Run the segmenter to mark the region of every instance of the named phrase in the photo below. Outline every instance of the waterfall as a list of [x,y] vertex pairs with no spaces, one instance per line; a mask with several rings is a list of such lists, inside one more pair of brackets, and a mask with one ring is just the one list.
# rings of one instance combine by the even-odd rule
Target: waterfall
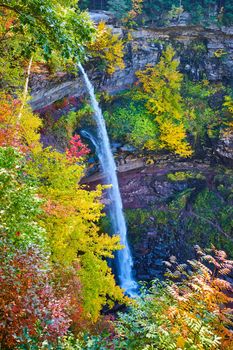
[[123,212],[123,208],[116,170],[116,166],[111,149],[104,118],[102,112],[96,99],[93,86],[90,81],[81,64],[79,62],[78,66],[83,75],[90,97],[92,106],[94,111],[94,118],[97,125],[98,137],[98,144],[94,143],[101,166],[108,183],[112,185],[108,192],[110,203],[110,217],[114,233],[119,234],[121,243],[124,247],[123,249],[117,252],[117,268],[120,285],[129,296],[137,296],[137,285],[132,276],[132,272],[133,262],[127,238],[127,231],[126,224]]

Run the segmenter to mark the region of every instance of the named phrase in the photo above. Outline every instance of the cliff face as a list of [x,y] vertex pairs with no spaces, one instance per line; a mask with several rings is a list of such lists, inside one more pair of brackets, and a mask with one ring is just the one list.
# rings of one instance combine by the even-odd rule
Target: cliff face
[[[213,163],[213,159],[183,161],[175,158],[170,155],[157,156],[154,160],[154,164],[147,165],[144,158],[137,158],[133,155],[128,155],[124,161],[118,161],[118,176],[128,230],[128,235],[134,262],[136,277],[140,280],[150,280],[156,277],[161,278],[165,271],[164,261],[168,260],[170,256],[175,255],[181,263],[195,256],[193,246],[197,244],[204,248],[213,244],[226,251],[232,256],[233,241],[230,233],[233,227],[232,219],[233,211],[233,200],[232,196],[233,184],[233,171],[222,167],[219,163]],[[99,172],[84,179],[84,183],[93,188],[99,183],[104,183],[104,179]],[[107,209],[108,201],[103,198]]]
[[[208,29],[196,26],[186,26],[184,22],[182,25],[156,29],[149,29],[125,30],[112,26],[114,33],[117,33],[126,40],[125,49],[125,69],[117,72],[111,76],[108,76],[96,68],[96,65],[90,62],[87,66],[87,72],[98,89],[107,91],[113,93],[127,88],[135,82],[135,72],[143,68],[148,64],[155,65],[158,61],[165,44],[171,43],[175,49],[180,60],[180,70],[194,80],[198,80],[204,78],[214,82],[218,81],[231,82],[233,78],[233,27],[213,28]],[[85,91],[81,77],[77,77],[61,74],[51,78],[47,73],[44,74],[34,75],[31,82],[32,96],[31,106],[35,109],[39,109],[48,105],[66,96],[79,96],[84,95]]]

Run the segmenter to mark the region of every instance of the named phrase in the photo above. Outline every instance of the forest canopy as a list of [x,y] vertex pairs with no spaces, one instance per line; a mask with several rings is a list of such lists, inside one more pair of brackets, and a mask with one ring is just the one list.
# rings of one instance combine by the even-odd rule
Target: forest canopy
[[120,0],[79,0],[80,7],[84,9],[97,10],[106,10],[111,12],[118,18],[127,18],[130,12],[136,8],[135,3],[140,5],[141,10],[136,15],[140,14],[138,21],[139,24],[148,23],[161,26],[172,20],[179,20],[182,13],[187,12],[191,15],[190,22],[194,24],[197,24],[202,22],[207,24],[214,23],[218,23],[224,25],[231,25],[233,22],[233,6],[231,0],[174,0],[146,0],[142,1]]

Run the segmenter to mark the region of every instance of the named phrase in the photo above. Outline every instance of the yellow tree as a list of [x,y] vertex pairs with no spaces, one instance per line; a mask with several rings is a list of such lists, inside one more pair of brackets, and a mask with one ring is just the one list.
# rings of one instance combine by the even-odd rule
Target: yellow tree
[[175,59],[174,60],[175,52],[172,47],[168,47],[164,52],[158,64],[154,67],[148,66],[144,71],[140,71],[136,74],[141,84],[142,91],[139,93],[139,97],[146,100],[146,107],[155,118],[155,121],[158,125],[160,133],[160,148],[165,148],[172,151],[181,156],[187,157],[192,154],[191,148],[186,139],[186,135],[184,123],[184,115],[182,107],[182,98],[180,93],[182,78],[182,74],[178,72],[179,61]]
[[120,288],[116,286],[113,274],[106,261],[106,258],[113,258],[112,252],[121,248],[118,235],[111,237],[108,235],[100,232],[98,225],[99,220],[103,215],[102,210],[104,205],[99,201],[103,191],[100,185],[95,191],[88,191],[78,183],[83,175],[83,166],[76,163],[57,151],[48,148],[36,153],[30,167],[28,172],[40,180],[39,194],[45,200],[44,209],[44,215],[42,215],[40,225],[46,229],[51,250],[53,262],[64,268],[72,266],[78,266],[77,273],[81,280],[83,305],[87,316],[96,321],[104,304],[122,299],[122,292]]
[[105,61],[106,65],[106,69],[107,73],[112,74],[118,69],[123,69],[125,66],[123,59],[124,54],[123,51],[123,41],[119,37],[119,35],[113,34],[110,28],[107,28],[104,22],[100,22],[97,27],[97,32],[94,41],[88,44],[88,49],[90,53],[93,58],[99,58],[104,61]]

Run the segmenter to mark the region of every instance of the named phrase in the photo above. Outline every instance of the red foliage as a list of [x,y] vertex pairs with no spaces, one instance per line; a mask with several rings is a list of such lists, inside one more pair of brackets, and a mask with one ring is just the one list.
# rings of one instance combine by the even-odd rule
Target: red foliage
[[14,99],[11,95],[7,94],[1,95],[0,102],[0,146],[12,146],[18,148],[23,152],[26,152],[27,148],[21,141],[19,135],[21,131],[19,125],[16,124],[15,121],[20,105],[20,101],[18,99]]
[[13,100],[10,95],[5,95],[3,99],[1,99],[0,104],[0,125],[1,123],[0,132],[0,146],[5,146],[13,143],[15,136],[15,132],[12,127],[10,122],[13,114],[15,113],[15,104]]
[[61,109],[66,108],[69,104],[69,99],[65,97],[64,98],[55,102],[54,103],[55,109]]
[[69,148],[66,149],[66,155],[68,159],[73,160],[78,159],[76,158],[81,158],[85,156],[90,153],[90,151],[88,147],[84,144],[82,142],[79,135],[74,135],[70,141],[69,144],[70,144]]
[[[70,320],[67,315],[67,309],[70,302],[69,296],[65,298],[57,298],[52,287],[48,282],[49,275],[47,265],[47,258],[35,247],[31,247],[26,251],[16,250],[12,253],[8,245],[4,243],[1,249],[0,261],[1,265],[0,272],[0,282],[1,286],[0,293],[0,314],[1,318],[0,327],[0,348],[13,348],[16,344],[27,342],[23,337],[23,330],[27,329],[29,336],[36,338],[39,344],[45,340],[56,343],[57,337],[65,335],[70,325]],[[38,333],[38,326],[41,331]]]

